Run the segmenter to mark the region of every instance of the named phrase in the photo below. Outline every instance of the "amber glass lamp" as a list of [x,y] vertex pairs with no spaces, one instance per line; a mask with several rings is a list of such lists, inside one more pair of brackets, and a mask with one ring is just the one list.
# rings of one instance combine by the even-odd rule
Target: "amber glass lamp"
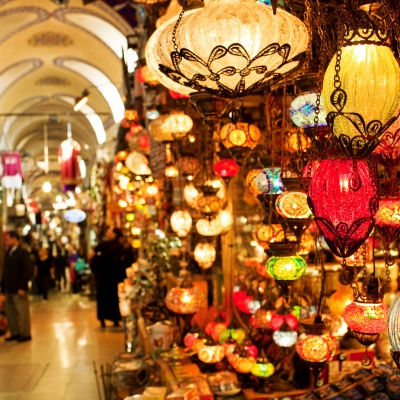
[[203,236],[209,237],[210,236],[216,236],[222,233],[222,227],[219,219],[217,218],[205,219],[207,218],[202,218],[197,221],[196,225],[196,229],[199,234]]
[[282,242],[285,238],[285,233],[283,228],[281,224],[269,224],[264,222],[255,226],[253,233],[253,237],[256,242],[262,247],[266,250],[269,249],[269,244],[273,242]]
[[192,220],[191,216],[189,212],[185,210],[179,210],[173,212],[170,219],[170,223],[172,230],[176,233],[178,237],[186,237],[189,233],[191,229],[192,225]]
[[211,267],[215,260],[216,256],[216,252],[215,248],[211,243],[205,242],[201,242],[196,245],[196,246],[194,250],[194,258],[199,265],[202,269],[207,269]]
[[158,81],[156,76],[150,71],[148,66],[146,65],[137,70],[137,78],[141,83],[145,83],[151,86],[155,86],[159,84],[159,81]]
[[191,118],[187,115],[182,112],[174,112],[169,114],[163,115],[152,121],[149,125],[149,130],[154,140],[159,141],[171,141],[175,139],[178,139],[184,136],[191,130],[193,126],[193,122]]
[[169,179],[176,178],[179,174],[179,172],[176,166],[174,165],[167,165],[165,169],[165,174],[166,178],[171,178]]
[[220,362],[224,358],[225,354],[225,350],[223,346],[213,341],[211,337],[204,343],[204,346],[200,348],[197,354],[199,359],[203,362],[208,364],[212,364]]

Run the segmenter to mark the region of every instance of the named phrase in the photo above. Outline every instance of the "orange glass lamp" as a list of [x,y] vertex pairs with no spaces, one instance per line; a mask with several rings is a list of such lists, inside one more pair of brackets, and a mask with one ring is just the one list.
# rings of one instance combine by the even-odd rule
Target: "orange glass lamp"
[[[388,328],[388,319],[389,307],[382,303],[382,296],[376,296],[370,292],[366,297],[358,296],[355,301],[346,307],[343,313],[343,319],[354,334],[357,340],[366,347],[366,352],[364,357],[362,360],[362,364],[366,366],[372,364],[367,350],[369,346],[377,341],[381,333]],[[378,278],[370,278],[367,291],[374,285],[377,289],[379,284]]]
[[236,371],[237,372],[242,374],[246,374],[250,373],[252,368],[256,361],[255,357],[248,354],[248,353],[245,348],[241,348],[240,352],[233,362],[232,365]]
[[263,222],[255,227],[253,231],[253,237],[256,242],[265,250],[269,250],[269,244],[272,242],[280,242],[284,240],[285,236],[284,230],[281,224],[268,224],[267,222]]
[[268,385],[268,378],[274,374],[275,370],[274,366],[266,356],[263,348],[260,355],[256,360],[251,369],[251,374],[255,376],[259,379],[260,384],[255,390],[256,392],[265,393],[270,393],[271,391]]
[[258,188],[256,179],[259,174],[262,170],[261,168],[257,169],[252,170],[247,174],[245,183],[250,192],[255,196],[262,194],[262,193]]
[[198,288],[193,286],[193,285],[188,277],[185,277],[182,282],[180,286],[170,289],[167,293],[165,299],[165,303],[168,309],[178,314],[193,314],[199,311],[204,303],[205,297],[204,293]]
[[216,218],[208,219],[202,218],[197,221],[196,225],[196,229],[200,235],[208,237],[211,236],[216,236],[222,233],[222,227],[221,222],[217,216]]
[[228,322],[225,322],[213,321],[208,323],[205,327],[205,333],[213,338],[214,341],[219,341],[221,333],[226,330],[228,326]]
[[250,322],[254,328],[264,330],[270,330],[272,329],[271,325],[271,321],[274,314],[275,314],[275,310],[270,310],[267,305],[268,304],[263,304],[250,318]]
[[200,349],[197,354],[199,359],[203,362],[209,364],[213,364],[222,361],[225,355],[225,351],[224,346],[214,342],[210,337]]
[[169,179],[176,178],[179,174],[179,172],[176,166],[174,165],[167,165],[165,169],[165,174],[166,178],[171,178]]
[[155,76],[149,69],[147,65],[146,65],[137,70],[137,78],[141,83],[145,83],[151,86],[155,86],[159,84],[159,82]]

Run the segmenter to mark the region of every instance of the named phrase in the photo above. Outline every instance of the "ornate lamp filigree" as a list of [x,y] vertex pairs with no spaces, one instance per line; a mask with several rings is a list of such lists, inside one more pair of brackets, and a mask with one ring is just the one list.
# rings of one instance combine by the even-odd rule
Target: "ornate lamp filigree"
[[389,33],[389,27],[385,25],[384,18],[380,21],[371,14],[358,9],[352,13],[350,18],[343,14],[344,28],[343,45],[331,61],[325,75],[323,87],[323,95],[328,125],[337,138],[342,149],[347,156],[357,158],[363,158],[372,152],[379,143],[379,139],[388,128],[396,120],[394,116],[400,100],[400,69],[388,43]]
[[272,7],[255,3],[250,0],[206,0],[204,8],[181,16],[177,23],[173,20],[166,23],[156,30],[146,46],[146,60],[151,69],[164,85],[174,90],[178,85],[180,93],[188,93],[195,91],[203,91],[223,97],[230,98],[242,97],[261,90],[266,86],[281,79],[300,65],[304,58],[309,39],[305,23],[283,10],[279,10],[274,17]]

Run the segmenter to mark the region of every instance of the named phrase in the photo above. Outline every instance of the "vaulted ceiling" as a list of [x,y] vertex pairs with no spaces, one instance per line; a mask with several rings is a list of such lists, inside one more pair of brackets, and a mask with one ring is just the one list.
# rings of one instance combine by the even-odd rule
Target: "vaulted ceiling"
[[[69,0],[67,5],[59,5],[60,1],[52,0],[0,0],[0,150],[18,150],[24,155],[26,178],[29,193],[41,197],[39,188],[45,179],[43,165],[45,128],[48,132],[49,164],[49,175],[56,186],[59,179],[59,166],[57,160],[57,151],[60,144],[67,136],[67,122],[71,121],[73,138],[80,143],[82,150],[82,159],[89,161],[96,159],[96,151],[114,136],[124,111],[123,103],[124,91],[122,61],[122,48],[126,47],[126,36],[133,33],[133,28],[118,12],[130,5],[130,1],[121,2],[117,0],[97,1],[84,5],[84,0]],[[88,103],[78,112],[73,111],[74,99],[80,95],[87,88],[90,94]]]

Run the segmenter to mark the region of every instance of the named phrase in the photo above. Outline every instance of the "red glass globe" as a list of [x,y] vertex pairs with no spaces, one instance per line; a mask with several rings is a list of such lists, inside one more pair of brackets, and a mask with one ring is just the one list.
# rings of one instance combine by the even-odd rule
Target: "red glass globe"
[[300,336],[298,341],[296,345],[296,351],[299,356],[305,361],[314,363],[317,362],[324,363],[332,360],[335,354],[337,349],[337,345],[336,341],[334,337],[328,334],[316,335],[304,334]]
[[285,323],[288,325],[291,330],[295,331],[298,329],[299,323],[297,317],[292,314],[285,314],[287,315],[277,313],[272,316],[270,324],[272,329],[275,331],[279,330],[283,325]]
[[319,228],[332,252],[338,256],[346,258],[352,255],[362,245],[369,235],[374,225],[374,216],[378,209],[378,201],[377,186],[372,173],[366,162],[362,160],[342,159],[328,159],[322,161],[311,180],[309,192],[309,204]]
[[398,238],[400,233],[400,198],[396,197],[392,197],[388,198],[383,198],[379,200],[379,208],[377,213],[375,217],[377,230],[385,242],[386,245],[390,244]]
[[189,97],[190,96],[181,93],[170,90],[168,90],[169,95],[174,99],[176,100],[181,99],[188,99]]
[[240,168],[239,166],[234,159],[222,159],[215,164],[214,165],[214,172],[219,176],[224,179],[233,177],[239,172]]
[[343,319],[351,330],[362,333],[371,334],[378,334],[387,329],[388,325],[388,318],[389,308],[387,305],[379,303],[369,303],[353,302],[346,307],[343,313]]

